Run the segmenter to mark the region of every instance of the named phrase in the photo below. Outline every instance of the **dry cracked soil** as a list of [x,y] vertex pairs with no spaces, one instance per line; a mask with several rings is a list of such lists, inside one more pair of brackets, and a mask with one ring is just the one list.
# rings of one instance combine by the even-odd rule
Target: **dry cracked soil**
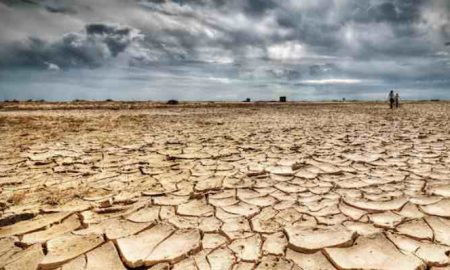
[[0,269],[116,270],[129,269],[229,270],[260,269],[319,270],[352,269],[409,270],[421,269],[450,270],[450,102],[408,103],[393,112],[380,103],[309,103],[265,104],[190,103],[173,106],[151,103],[82,103],[1,104],[0,116]]

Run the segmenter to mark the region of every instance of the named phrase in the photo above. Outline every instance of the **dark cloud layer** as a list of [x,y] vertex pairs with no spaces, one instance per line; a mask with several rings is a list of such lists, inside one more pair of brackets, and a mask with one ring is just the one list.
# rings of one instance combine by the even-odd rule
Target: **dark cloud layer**
[[[151,70],[153,75],[168,78],[190,77],[189,84],[213,70],[212,78],[219,78],[218,83],[242,81],[252,82],[266,91],[278,91],[266,89],[291,89],[298,87],[321,93],[330,89],[368,89],[392,87],[422,89],[450,89],[448,77],[450,73],[450,2],[446,0],[427,1],[423,0],[286,0],[282,1],[268,0],[128,0],[0,0],[0,69],[7,71],[19,69],[46,70],[91,68],[99,69],[112,67]],[[176,71],[165,67],[178,66],[184,68]],[[201,63],[201,69],[195,63]]]
[[4,55],[0,60],[0,65],[5,66],[47,67],[51,64],[64,68],[67,67],[99,67],[122,52],[132,43],[142,39],[138,31],[132,28],[96,23],[98,24],[87,24],[85,31],[64,34],[61,38],[53,42],[48,42],[39,38],[31,37],[27,41],[14,43],[6,46],[3,50]]

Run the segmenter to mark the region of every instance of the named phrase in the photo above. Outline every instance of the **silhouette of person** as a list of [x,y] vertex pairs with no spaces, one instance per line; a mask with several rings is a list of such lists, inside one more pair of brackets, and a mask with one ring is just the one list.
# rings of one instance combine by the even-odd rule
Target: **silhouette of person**
[[395,98],[395,107],[398,108],[399,108],[400,104],[400,102],[399,104],[400,100],[399,93],[396,93]]
[[389,93],[388,97],[390,105],[390,109],[393,109],[394,108],[394,104],[395,100],[394,92],[392,89]]

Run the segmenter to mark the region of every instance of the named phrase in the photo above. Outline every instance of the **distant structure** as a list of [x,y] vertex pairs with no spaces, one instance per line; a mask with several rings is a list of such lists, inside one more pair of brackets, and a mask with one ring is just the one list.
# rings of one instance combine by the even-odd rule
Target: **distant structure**
[[344,98],[343,96],[342,101],[345,102],[346,100],[345,96]]
[[280,102],[286,102],[287,100],[286,96],[280,96],[279,101]]
[[167,103],[169,105],[175,105],[179,104],[178,100],[170,99],[172,100],[168,100]]

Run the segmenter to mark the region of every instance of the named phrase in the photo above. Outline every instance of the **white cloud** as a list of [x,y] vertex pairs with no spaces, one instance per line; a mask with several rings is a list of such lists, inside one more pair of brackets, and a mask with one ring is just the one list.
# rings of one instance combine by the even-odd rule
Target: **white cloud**
[[300,59],[306,56],[306,52],[304,46],[301,44],[296,42],[290,41],[287,42],[273,45],[272,45],[267,48],[269,58],[275,60],[293,60]]
[[300,81],[301,83],[310,84],[319,84],[317,85],[326,84],[358,84],[363,82],[363,80],[355,79],[339,79],[335,78],[337,79],[327,79],[309,80],[304,80]]
[[57,71],[61,70],[59,66],[53,63],[45,62],[45,63],[47,66],[47,70],[52,71]]

